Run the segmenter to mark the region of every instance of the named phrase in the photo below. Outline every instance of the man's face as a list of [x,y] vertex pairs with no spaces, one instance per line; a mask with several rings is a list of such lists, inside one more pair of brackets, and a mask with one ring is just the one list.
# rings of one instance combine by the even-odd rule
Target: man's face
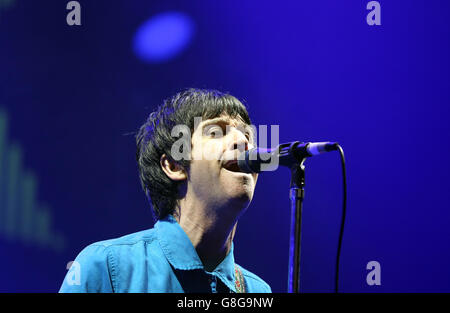
[[235,118],[231,118],[226,115],[216,118],[202,121],[193,132],[192,139],[192,159],[190,165],[188,181],[188,189],[191,188],[197,199],[205,202],[213,207],[230,206],[238,211],[229,213],[238,215],[243,208],[246,208],[252,199],[257,179],[257,174],[249,174],[241,172],[237,165],[237,157],[243,151],[253,148],[253,132],[249,125],[246,125],[239,117]]

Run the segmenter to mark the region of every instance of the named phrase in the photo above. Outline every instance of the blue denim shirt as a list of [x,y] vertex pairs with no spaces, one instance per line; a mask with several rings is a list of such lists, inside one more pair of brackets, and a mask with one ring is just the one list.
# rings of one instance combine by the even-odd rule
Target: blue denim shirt
[[83,249],[68,272],[60,289],[61,293],[104,292],[158,292],[162,293],[175,292],[198,292],[202,293],[217,292],[236,292],[236,278],[244,286],[245,292],[271,292],[269,285],[256,275],[235,264],[233,252],[233,243],[229,253],[213,272],[206,272],[196,251],[186,233],[171,215],[166,218],[158,221],[154,228],[115,239],[98,242],[90,245]]

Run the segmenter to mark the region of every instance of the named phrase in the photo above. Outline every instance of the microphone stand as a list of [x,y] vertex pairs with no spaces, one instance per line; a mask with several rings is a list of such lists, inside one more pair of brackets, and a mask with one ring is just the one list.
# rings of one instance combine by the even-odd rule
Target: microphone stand
[[[281,144],[275,149],[255,149],[245,152],[243,159],[238,159],[238,167],[248,173],[257,173],[271,169],[273,159],[278,160],[277,164],[291,168],[290,197],[291,216],[289,256],[288,281],[288,293],[299,293],[300,289],[300,269],[301,243],[302,209],[304,196],[305,176],[305,168],[304,163],[307,157],[330,151],[339,149],[343,160],[343,152],[339,145],[335,142],[304,143],[298,141],[294,142]],[[338,251],[338,259],[339,261],[340,245],[342,234],[342,230],[341,232]],[[344,172],[344,191],[346,190],[345,179],[345,171]],[[344,212],[343,216],[345,216],[345,194],[344,197]],[[343,169],[345,170],[345,162],[343,163]],[[252,164],[251,160],[256,162]]]
[[295,163],[291,168],[290,197],[291,215],[290,238],[289,261],[288,290],[289,293],[299,293],[300,289],[300,268],[301,246],[301,227],[302,209],[304,196],[305,176],[305,167],[303,163],[307,159],[303,158],[299,163]]
[[[239,167],[249,173],[257,173],[266,170],[272,166],[272,159],[275,158],[279,161],[277,164],[291,168],[290,197],[291,217],[288,277],[288,293],[298,293],[300,289],[300,283],[301,229],[302,206],[304,197],[305,175],[305,168],[304,163],[307,157],[330,150],[325,145],[329,143],[324,143],[318,148],[316,143],[315,150],[320,149],[312,154],[308,149],[309,143],[304,143],[298,141],[294,142],[281,144],[274,150],[270,149],[266,151],[259,152],[254,149],[246,153],[244,160],[238,160]],[[258,160],[252,167],[250,160]],[[265,159],[258,159],[263,155]]]

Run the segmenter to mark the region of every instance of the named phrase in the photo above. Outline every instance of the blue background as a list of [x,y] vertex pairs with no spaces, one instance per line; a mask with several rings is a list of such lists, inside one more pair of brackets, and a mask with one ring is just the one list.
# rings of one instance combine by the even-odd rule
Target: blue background
[[[247,103],[254,124],[280,124],[280,142],[338,140],[346,153],[348,177],[348,211],[342,251],[340,290],[344,292],[450,292],[449,209],[450,107],[450,3],[446,1],[381,1],[381,26],[367,26],[367,1],[94,1],[80,1],[82,26],[67,26],[67,1],[0,1],[0,110],[7,122],[1,181],[0,232],[0,291],[57,292],[66,272],[66,266],[87,244],[152,227],[152,215],[138,181],[133,134],[155,107],[172,94],[186,87],[212,88],[230,92]],[[286,292],[289,224],[289,170],[260,175],[253,203],[239,223],[235,241],[237,262],[265,279],[275,292]],[[332,292],[337,242],[341,212],[341,172],[338,153],[331,153],[306,161],[306,198],[304,203],[301,290],[305,292]],[[150,62],[140,59],[133,48],[136,31],[151,17],[164,12],[180,12],[191,19],[191,37],[178,53],[161,62]],[[370,260],[381,263],[381,286],[368,286],[366,265]],[[30,180],[34,176],[36,197],[22,195],[21,182]],[[26,220],[20,210],[30,198],[31,210]],[[7,187],[16,176],[15,189]]]

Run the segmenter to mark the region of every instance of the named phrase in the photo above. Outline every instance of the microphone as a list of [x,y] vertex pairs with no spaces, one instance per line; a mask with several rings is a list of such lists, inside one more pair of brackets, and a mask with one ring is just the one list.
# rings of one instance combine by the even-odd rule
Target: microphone
[[273,171],[277,169],[279,165],[290,167],[301,163],[305,158],[310,157],[338,149],[338,142],[314,142],[302,143],[297,141],[295,142],[281,144],[275,148],[271,149],[261,148],[254,148],[241,153],[238,157],[237,163],[240,170],[246,173],[259,173],[263,171]]

